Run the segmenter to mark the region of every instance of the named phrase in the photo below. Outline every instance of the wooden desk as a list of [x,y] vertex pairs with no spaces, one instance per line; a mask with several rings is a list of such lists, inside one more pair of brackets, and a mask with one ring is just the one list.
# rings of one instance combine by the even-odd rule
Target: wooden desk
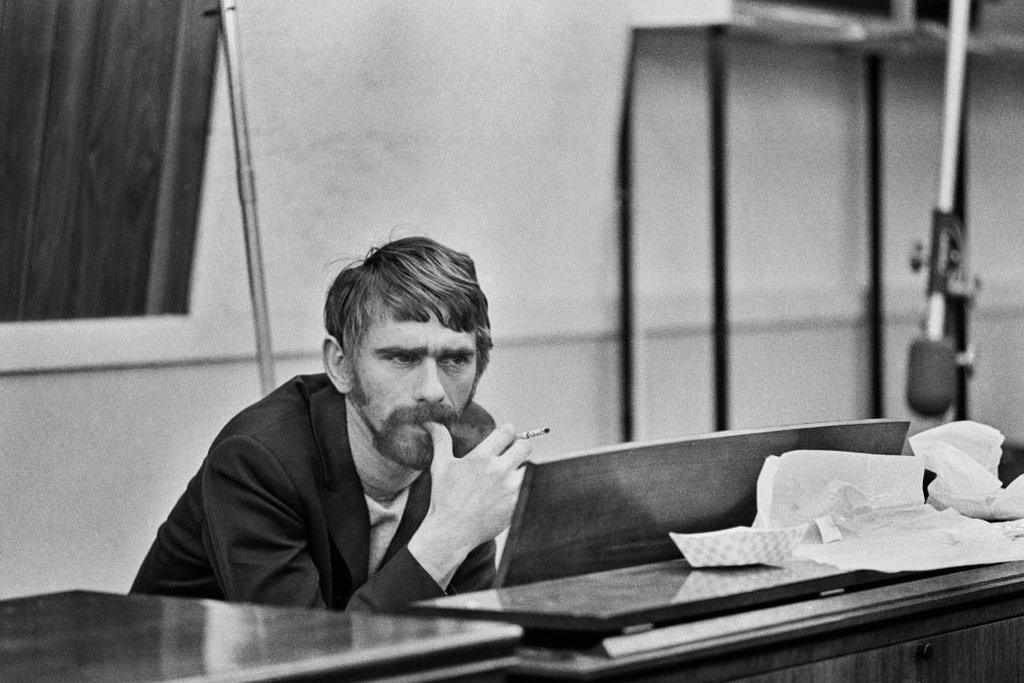
[[76,591],[0,601],[0,681],[92,680],[129,681],[178,680],[261,680],[337,678],[362,680],[401,676],[403,680],[502,679],[522,630],[513,625],[404,617],[232,604],[206,600],[119,595]]
[[[931,574],[889,575],[858,571],[842,589],[842,575],[795,571],[774,595],[753,572],[687,570],[675,562],[456,596],[418,605],[423,611],[504,618],[528,624],[512,677],[596,680],[615,678],[638,680],[714,680],[737,679],[767,681],[816,680],[861,681],[886,680],[1024,681],[1024,561]],[[663,595],[645,607],[642,601],[660,591]],[[618,633],[597,632],[601,621]]]

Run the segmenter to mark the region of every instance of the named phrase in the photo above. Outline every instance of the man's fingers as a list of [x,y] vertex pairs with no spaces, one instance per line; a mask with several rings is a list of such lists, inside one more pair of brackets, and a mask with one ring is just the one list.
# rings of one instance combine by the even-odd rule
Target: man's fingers
[[485,455],[498,456],[511,443],[515,440],[515,431],[511,424],[505,423],[496,428],[475,448],[471,451],[470,455]]
[[436,422],[426,422],[422,425],[430,435],[433,443],[433,457],[431,469],[444,468],[453,459],[453,447],[451,435],[447,428]]
[[531,454],[533,448],[531,443],[524,439],[516,439],[509,447],[501,457],[502,462],[507,465],[508,469],[515,469],[520,467]]
[[518,492],[521,487],[523,479],[525,475],[525,469],[517,469],[511,473],[512,478],[513,476],[514,485],[517,491]]

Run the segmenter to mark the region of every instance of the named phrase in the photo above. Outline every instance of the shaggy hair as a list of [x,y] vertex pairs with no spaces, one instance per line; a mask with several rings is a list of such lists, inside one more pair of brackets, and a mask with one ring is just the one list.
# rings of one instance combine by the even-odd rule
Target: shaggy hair
[[397,321],[428,322],[433,315],[444,327],[460,332],[470,332],[476,337],[477,377],[486,369],[492,345],[487,300],[478,283],[473,260],[467,254],[455,251],[427,237],[416,236],[399,239],[371,249],[364,258],[350,263],[336,277],[328,291],[324,311],[326,333],[336,337],[343,350],[355,349],[371,323],[390,316]]

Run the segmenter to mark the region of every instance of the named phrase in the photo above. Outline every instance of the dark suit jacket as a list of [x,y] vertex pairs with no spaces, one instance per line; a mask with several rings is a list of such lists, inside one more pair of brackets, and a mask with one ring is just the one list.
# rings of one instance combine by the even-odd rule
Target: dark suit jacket
[[[232,419],[217,436],[204,462],[163,524],[134,581],[131,592],[210,598],[269,604],[395,610],[413,601],[445,594],[405,547],[423,519],[430,503],[430,471],[423,472],[411,486],[404,514],[380,569],[368,581],[369,520],[362,486],[354,466],[348,443],[345,400],[324,375],[297,376]],[[476,547],[457,571],[449,585],[449,593],[490,588],[494,578],[494,541]],[[478,411],[493,426],[493,419],[473,403],[466,411]]]

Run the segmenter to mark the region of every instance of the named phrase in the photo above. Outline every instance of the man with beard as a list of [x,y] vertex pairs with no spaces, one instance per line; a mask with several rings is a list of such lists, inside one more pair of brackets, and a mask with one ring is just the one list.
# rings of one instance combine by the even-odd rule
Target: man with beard
[[530,446],[507,424],[500,426],[472,399],[492,346],[486,300],[469,257],[422,236],[392,241],[342,270],[329,289],[325,306],[326,337],[322,349],[325,374],[297,376],[232,419],[215,439],[207,457],[161,528],[133,583],[132,592],[199,597],[270,604],[394,610],[416,600],[487,588],[494,578],[494,537],[509,524]]

